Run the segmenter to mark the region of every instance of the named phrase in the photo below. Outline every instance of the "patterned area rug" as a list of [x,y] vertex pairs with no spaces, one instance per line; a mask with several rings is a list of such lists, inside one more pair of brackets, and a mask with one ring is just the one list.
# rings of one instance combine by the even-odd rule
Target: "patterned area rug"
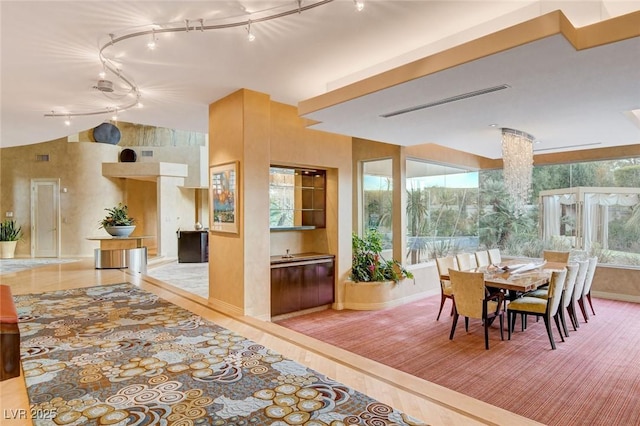
[[20,318],[22,361],[32,413],[38,414],[35,425],[157,425],[332,425],[423,425],[423,423],[348,387],[290,360],[271,350],[128,283],[14,297]]
[[75,262],[79,259],[76,259],[42,258],[29,258],[25,259],[0,259],[0,274],[13,273],[38,267],[55,264]]

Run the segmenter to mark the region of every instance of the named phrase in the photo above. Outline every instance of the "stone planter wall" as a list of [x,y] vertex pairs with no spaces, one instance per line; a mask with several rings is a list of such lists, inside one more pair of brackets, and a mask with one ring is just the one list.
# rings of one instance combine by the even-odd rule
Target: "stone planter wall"
[[411,271],[414,275],[415,279],[406,279],[396,284],[392,281],[376,282],[360,282],[356,283],[348,279],[338,283],[338,288],[336,292],[336,300],[332,307],[337,310],[347,309],[358,310],[378,310],[397,306],[440,293],[439,281],[435,264],[431,262],[423,265],[412,266]]

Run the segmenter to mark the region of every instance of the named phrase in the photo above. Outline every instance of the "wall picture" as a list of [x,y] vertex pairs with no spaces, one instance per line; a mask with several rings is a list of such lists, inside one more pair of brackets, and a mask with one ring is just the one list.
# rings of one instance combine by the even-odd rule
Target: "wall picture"
[[216,232],[223,232],[238,233],[238,162],[231,162],[210,167],[210,180],[209,184],[210,196],[210,230]]

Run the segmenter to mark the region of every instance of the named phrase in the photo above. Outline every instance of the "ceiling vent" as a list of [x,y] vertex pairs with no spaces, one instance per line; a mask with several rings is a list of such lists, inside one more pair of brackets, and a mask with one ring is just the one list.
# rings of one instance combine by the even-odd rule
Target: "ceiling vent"
[[104,92],[113,92],[113,82],[109,80],[108,80],[100,79],[102,80],[98,80],[97,85],[92,87],[98,90]]
[[387,118],[419,110],[441,105],[452,102],[486,94],[509,88],[510,86],[506,84],[500,85],[475,91],[457,95],[420,105],[410,107],[388,113],[382,114],[379,117]]

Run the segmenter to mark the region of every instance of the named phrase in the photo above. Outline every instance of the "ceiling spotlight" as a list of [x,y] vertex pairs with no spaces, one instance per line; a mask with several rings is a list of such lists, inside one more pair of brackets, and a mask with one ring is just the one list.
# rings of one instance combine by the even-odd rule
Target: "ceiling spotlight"
[[254,41],[256,37],[255,36],[252,32],[251,29],[251,20],[248,21],[247,34],[247,38],[250,42]]
[[357,11],[359,12],[363,10],[365,6],[364,1],[365,0],[354,0],[354,3]]
[[112,81],[108,80],[100,79],[102,80],[98,80],[97,84],[93,87],[98,90],[102,92],[113,92],[114,90]]
[[65,119],[64,123],[66,127],[67,125],[67,127],[71,125],[71,117],[69,116]]
[[139,108],[143,108],[144,106],[142,102],[138,101],[136,105],[138,109]]
[[103,63],[103,67],[102,69],[99,73],[99,78],[103,80],[105,79],[106,75],[106,70],[104,66],[104,64]]
[[152,29],[152,37],[150,41],[148,42],[147,46],[149,49],[154,50],[156,47],[156,42],[155,29]]

